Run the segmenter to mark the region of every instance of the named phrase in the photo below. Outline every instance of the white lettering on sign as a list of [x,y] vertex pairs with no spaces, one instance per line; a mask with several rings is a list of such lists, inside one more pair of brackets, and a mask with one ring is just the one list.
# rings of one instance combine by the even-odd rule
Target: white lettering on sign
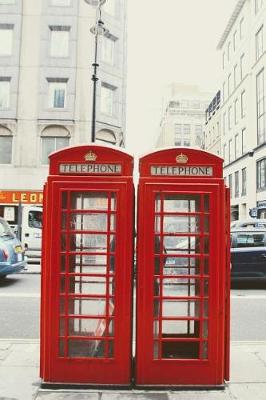
[[59,172],[63,174],[113,174],[118,175],[116,174],[121,174],[122,170],[122,168],[121,164],[60,164],[59,168]]
[[210,166],[151,166],[151,175],[156,176],[212,176],[213,174],[213,168]]

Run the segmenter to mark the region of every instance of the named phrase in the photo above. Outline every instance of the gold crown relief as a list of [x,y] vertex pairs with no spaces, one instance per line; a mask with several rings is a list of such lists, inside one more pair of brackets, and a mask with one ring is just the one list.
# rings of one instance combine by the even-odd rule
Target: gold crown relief
[[91,151],[89,151],[84,157],[86,161],[92,161],[90,162],[96,161],[97,157],[97,155]]
[[186,154],[180,153],[182,154],[177,155],[176,160],[177,163],[181,163],[183,164],[188,162],[188,156],[184,155]]

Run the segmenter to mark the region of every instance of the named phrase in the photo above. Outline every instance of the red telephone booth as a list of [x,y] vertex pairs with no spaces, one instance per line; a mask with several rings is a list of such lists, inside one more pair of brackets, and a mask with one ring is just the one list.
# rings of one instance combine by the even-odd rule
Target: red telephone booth
[[229,199],[222,175],[222,159],[204,151],[185,148],[172,148],[151,153],[140,160],[140,177],[138,197],[138,228],[137,313],[136,378],[136,385],[141,386],[183,386],[224,387],[224,381],[229,379],[229,268],[230,247],[229,242]]
[[42,281],[41,352],[41,376],[45,384],[54,383],[128,385],[131,380],[132,289],[133,231],[134,190],[132,177],[133,163],[132,156],[113,148],[92,145],[68,148],[51,154],[49,175],[45,188]]

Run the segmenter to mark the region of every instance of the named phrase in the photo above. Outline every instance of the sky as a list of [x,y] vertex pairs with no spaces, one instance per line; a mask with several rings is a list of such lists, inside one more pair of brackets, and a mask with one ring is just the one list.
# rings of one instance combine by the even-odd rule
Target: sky
[[198,85],[202,90],[215,94],[220,88],[219,79],[221,71],[221,54],[216,49],[219,41],[238,0],[128,0],[128,69],[127,92],[127,117],[126,150],[135,155],[139,155],[154,150],[162,112],[162,106],[163,88],[168,84],[173,82]]

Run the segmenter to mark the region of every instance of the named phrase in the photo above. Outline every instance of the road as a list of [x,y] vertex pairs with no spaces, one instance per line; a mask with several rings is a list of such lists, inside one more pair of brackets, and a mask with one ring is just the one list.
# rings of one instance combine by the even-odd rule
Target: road
[[[5,280],[0,282],[0,299],[1,303],[0,312],[0,338],[39,338],[39,318],[40,296],[40,275],[22,274],[10,276]],[[231,339],[237,341],[266,341],[266,288],[256,288],[250,289],[244,288],[236,289],[231,290]]]

